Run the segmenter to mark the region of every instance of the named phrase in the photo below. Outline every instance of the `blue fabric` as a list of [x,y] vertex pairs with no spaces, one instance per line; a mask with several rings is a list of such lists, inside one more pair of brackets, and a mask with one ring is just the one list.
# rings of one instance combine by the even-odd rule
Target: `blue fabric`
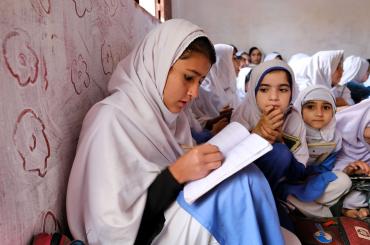
[[300,200],[306,202],[311,202],[319,198],[324,193],[326,188],[330,182],[334,181],[338,177],[331,171],[335,165],[336,157],[336,153],[333,153],[324,160],[321,164],[315,165],[311,165],[307,167],[307,173],[310,175],[304,183],[298,184],[285,184],[282,190],[282,197],[285,201],[287,197],[290,193]]
[[304,202],[311,202],[319,198],[324,192],[327,186],[330,182],[335,180],[337,177],[333,172],[329,171],[329,172],[322,173],[311,177],[306,181],[302,184],[286,184],[284,189],[282,187],[283,193],[282,195],[285,201],[287,197],[290,193],[300,200]]
[[200,132],[198,132],[191,128],[191,134],[193,138],[196,142],[197,144],[201,144],[206,142],[213,137],[213,136],[212,132],[206,129],[204,129]]
[[273,143],[273,149],[255,161],[255,163],[260,169],[263,172],[269,183],[274,194],[279,192],[279,185],[282,181],[286,179],[293,180],[297,180],[304,179],[306,175],[306,169],[304,165],[296,160],[294,156],[286,145],[281,143]]
[[348,82],[346,85],[351,92],[351,96],[354,102],[357,103],[364,99],[369,98],[370,94],[370,87],[364,86],[364,84],[353,80],[353,81]]
[[321,163],[317,165],[311,165],[307,166],[307,174],[309,175],[323,173],[329,171],[331,171],[334,167],[336,160],[337,153],[332,153]]
[[248,244],[254,245],[265,244],[284,244],[284,240],[282,235],[277,213],[273,196],[269,187],[268,183],[259,169],[253,163],[224,181],[215,188],[202,197],[190,205],[184,199],[183,192],[180,193],[177,199],[178,204],[189,213],[201,224],[208,230],[221,245]]

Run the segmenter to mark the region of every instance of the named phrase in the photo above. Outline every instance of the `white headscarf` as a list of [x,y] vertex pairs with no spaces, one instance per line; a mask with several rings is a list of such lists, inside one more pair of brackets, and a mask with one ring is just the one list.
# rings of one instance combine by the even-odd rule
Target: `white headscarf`
[[342,133],[342,148],[339,153],[335,167],[335,169],[342,170],[349,164],[357,160],[361,160],[365,162],[370,165],[370,145],[365,141],[364,136],[364,131],[366,127],[370,127],[370,99],[367,99],[360,102],[341,111],[336,114],[336,118],[337,122],[336,127],[338,131]]
[[336,132],[336,123],[335,116],[336,108],[335,99],[333,95],[330,90],[326,87],[321,85],[314,85],[308,87],[302,91],[301,91],[294,104],[295,107],[301,114],[303,105],[309,101],[316,100],[326,101],[326,102],[330,103],[333,109],[333,116],[330,122],[326,126],[321,129],[315,129],[305,123],[306,127],[306,139],[308,144],[314,143],[325,142],[335,142],[336,146],[335,148],[335,152],[341,148],[341,136],[339,132]]
[[345,59],[345,60],[343,64],[343,74],[341,79],[340,84],[343,85],[351,81],[355,81],[360,82],[365,76],[367,72],[369,67],[369,63],[364,59],[360,57],[356,56],[350,56]]
[[[245,99],[237,108],[233,113],[231,120],[239,122],[246,127],[249,131],[253,130],[259,121],[262,114],[256,102],[256,88],[263,79],[265,75],[274,70],[282,70],[287,72],[290,76],[292,84],[292,102],[295,98],[297,93],[293,72],[287,63],[278,59],[274,59],[260,64],[252,69],[251,78],[248,84],[248,92]],[[283,127],[283,132],[289,135],[295,136],[301,140],[301,146],[293,153],[297,160],[306,165],[308,158],[308,151],[305,138],[306,136],[306,132],[304,124],[300,114],[291,106],[286,110],[286,116]]]
[[265,58],[264,57],[264,62],[275,59],[279,56],[281,57],[283,56],[279,53],[277,52],[273,52],[268,54],[267,54]]
[[86,240],[92,243],[121,244],[134,242],[140,223],[145,204],[147,189],[160,171],[173,162],[183,153],[181,144],[192,144],[190,129],[184,112],[172,113],[167,109],[163,102],[163,91],[170,68],[194,39],[201,36],[205,36],[204,32],[198,27],[185,20],[170,20],[160,25],[149,33],[127,57],[119,63],[108,85],[108,91],[113,94],[95,105],[88,113],[84,121],[74,162],[69,180],[67,198],[67,210],[69,226],[75,238]]
[[228,106],[235,108],[238,104],[238,96],[236,92],[236,74],[232,60],[233,54],[233,47],[225,44],[216,44],[215,47],[217,59],[215,63],[201,85],[198,98],[195,99],[192,106],[193,107],[193,111],[197,117],[207,117],[212,118],[218,116],[223,107]]
[[309,57],[297,59],[297,58],[289,60],[289,64],[294,71],[296,81],[299,87],[300,91],[311,85],[322,85],[331,88],[332,80],[331,76],[334,73],[343,57],[344,50],[335,50],[331,51],[321,51],[308,58]]
[[246,84],[245,83],[246,78],[249,74],[251,72],[252,68],[248,67],[245,67],[241,68],[238,74],[237,81],[237,91],[240,103],[244,99],[246,94],[245,89]]

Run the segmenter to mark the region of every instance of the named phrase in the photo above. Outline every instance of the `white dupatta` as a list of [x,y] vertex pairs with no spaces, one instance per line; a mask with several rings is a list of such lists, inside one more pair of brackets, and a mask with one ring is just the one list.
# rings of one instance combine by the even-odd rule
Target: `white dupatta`
[[342,148],[338,156],[336,164],[334,169],[338,170],[342,170],[349,164],[357,160],[363,161],[370,165],[370,145],[365,141],[364,136],[364,131],[366,127],[370,127],[370,99],[368,99],[360,102],[341,111],[336,114],[337,125],[336,126],[337,130],[342,133]]

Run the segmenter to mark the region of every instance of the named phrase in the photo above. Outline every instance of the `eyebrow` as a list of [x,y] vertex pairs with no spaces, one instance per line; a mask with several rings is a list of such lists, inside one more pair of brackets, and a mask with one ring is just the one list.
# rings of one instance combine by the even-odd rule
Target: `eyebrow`
[[186,69],[186,70],[194,73],[199,76],[203,77],[204,76],[197,71],[192,69]]
[[[262,83],[261,82],[260,88],[262,86],[271,87],[271,85],[270,84]],[[279,86],[284,86],[291,87],[289,86],[291,85],[287,84],[283,83],[285,84],[280,84],[277,86],[281,87]]]

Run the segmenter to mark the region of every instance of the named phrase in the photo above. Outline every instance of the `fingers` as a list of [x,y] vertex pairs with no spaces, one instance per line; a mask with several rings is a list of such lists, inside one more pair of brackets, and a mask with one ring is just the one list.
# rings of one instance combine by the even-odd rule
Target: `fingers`
[[370,172],[370,168],[368,164],[362,161],[356,161],[352,163],[348,166],[352,171],[356,171],[356,173],[361,174],[369,174]]

